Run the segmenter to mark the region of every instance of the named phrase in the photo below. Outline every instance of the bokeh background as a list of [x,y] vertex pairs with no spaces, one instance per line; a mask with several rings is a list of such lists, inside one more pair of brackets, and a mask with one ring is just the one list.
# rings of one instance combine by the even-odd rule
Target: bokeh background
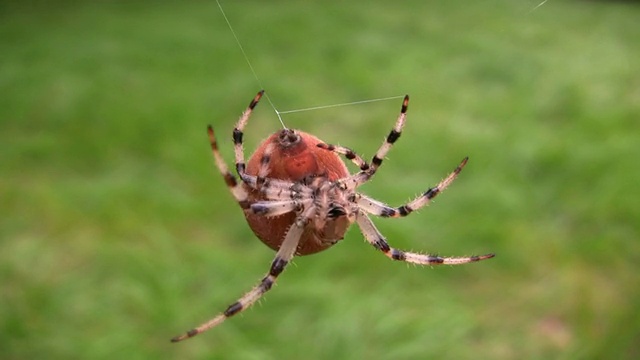
[[[640,124],[640,3],[631,1],[549,1],[537,8],[538,0],[461,2],[451,1],[247,1],[222,3],[261,81],[256,81],[214,1],[3,1],[0,17],[0,359],[399,359],[444,358],[537,359],[640,358]],[[471,160],[457,181],[429,207],[405,219],[375,221],[391,243],[400,248],[455,256],[496,252],[496,259],[458,267],[421,268],[390,261],[365,243],[355,227],[342,243],[323,253],[297,259],[260,304],[210,332],[176,345],[168,339],[212,317],[256,283],[268,268],[274,254],[253,236],[212,162],[205,128],[210,122],[219,130],[223,155],[232,162],[231,131],[239,114],[262,85],[280,111],[391,96],[411,95],[407,128],[375,179],[361,190],[396,206],[436,183],[467,154]],[[393,100],[284,115],[285,123],[371,157],[396,119],[402,100]],[[267,102],[262,102],[250,122],[245,135],[248,151],[281,125]]]

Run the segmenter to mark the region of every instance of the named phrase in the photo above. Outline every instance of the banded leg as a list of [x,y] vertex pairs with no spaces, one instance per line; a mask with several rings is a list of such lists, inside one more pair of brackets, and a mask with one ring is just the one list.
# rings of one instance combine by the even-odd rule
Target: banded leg
[[384,158],[393,145],[401,135],[405,123],[407,110],[409,101],[409,97],[407,94],[404,98],[400,113],[397,119],[394,127],[390,132],[381,146],[373,157],[370,166],[367,170],[363,170],[356,174],[342,181],[343,183],[347,184],[348,188],[354,189],[366,182],[374,175],[382,163]]
[[370,168],[369,164],[360,156],[352,150],[348,148],[340,146],[330,144],[322,143],[318,143],[317,147],[340,154],[344,155],[348,160],[352,161],[355,165],[359,167],[361,171],[365,171]]
[[360,194],[357,202],[360,208],[369,213],[377,216],[386,217],[403,217],[420,208],[429,204],[431,200],[448,187],[456,178],[468,161],[468,157],[465,157],[455,170],[434,187],[431,188],[407,204],[394,208],[376,200]]
[[[280,200],[299,199],[304,197],[308,197],[313,194],[313,190],[307,186],[300,183],[292,183],[288,181],[270,178],[265,178],[263,183],[260,189],[260,193],[268,200]],[[244,179],[245,184],[246,184],[252,188],[257,189],[257,176],[246,175]]]
[[246,110],[242,114],[239,119],[233,131],[233,137],[235,156],[235,162],[236,170],[241,179],[244,179],[245,175],[245,170],[246,166],[244,158],[243,141],[243,131],[253,110],[257,105],[264,93],[264,90],[260,90],[254,98],[250,103]]
[[247,209],[249,206],[247,191],[243,188],[241,183],[238,183],[237,179],[229,170],[224,160],[219,151],[214,131],[210,124],[208,127],[208,134],[214,159],[216,164],[232,194],[242,209]]
[[287,233],[284,240],[273,261],[269,271],[259,284],[252,289],[238,300],[229,306],[226,310],[207,322],[181,335],[175,337],[170,340],[173,342],[178,342],[197,335],[210,329],[220,324],[230,317],[244,310],[253,304],[265,293],[271,288],[288,263],[293,257],[304,229],[315,209],[314,207],[310,207],[300,216],[296,220]]
[[272,217],[282,215],[291,212],[296,211],[300,211],[305,206],[309,206],[313,204],[313,199],[307,200],[302,202],[298,200],[292,199],[293,200],[275,201],[256,202],[250,205],[250,209],[254,214],[268,217]]
[[439,265],[443,264],[450,265],[455,265],[468,263],[488,259],[494,257],[494,254],[488,254],[479,256],[461,257],[441,257],[434,255],[423,254],[404,251],[390,247],[386,240],[366,214],[361,211],[358,214],[356,221],[360,228],[366,240],[373,246],[384,253],[389,259],[397,260],[420,265]]

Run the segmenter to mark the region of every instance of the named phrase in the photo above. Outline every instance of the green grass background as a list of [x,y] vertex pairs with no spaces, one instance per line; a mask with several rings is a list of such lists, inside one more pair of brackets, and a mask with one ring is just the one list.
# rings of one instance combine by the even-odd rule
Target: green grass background
[[[471,160],[457,181],[428,208],[405,219],[375,221],[394,246],[446,255],[497,254],[495,259],[465,266],[422,268],[390,261],[365,243],[355,228],[331,251],[297,259],[260,304],[215,329],[181,344],[171,344],[168,339],[215,315],[256,283],[267,270],[274,253],[255,239],[212,163],[205,128],[210,122],[219,130],[223,155],[232,162],[231,128],[259,87],[214,1],[3,2],[0,11],[0,359],[400,359],[443,358],[535,359],[638,358],[640,354],[640,124],[640,3],[620,1],[550,1],[531,12],[540,1],[297,1],[223,1],[224,7],[273,102],[281,110],[411,94],[407,129],[374,180],[361,191],[397,206],[440,180],[467,154]],[[285,115],[287,125],[352,148],[370,158],[396,119],[401,99]],[[280,126],[268,103],[262,102],[247,127],[247,150]]]

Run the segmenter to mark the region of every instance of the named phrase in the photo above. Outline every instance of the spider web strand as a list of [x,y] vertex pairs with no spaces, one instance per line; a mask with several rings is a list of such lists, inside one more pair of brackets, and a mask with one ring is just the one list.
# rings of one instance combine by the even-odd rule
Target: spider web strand
[[[239,47],[244,58],[256,80],[261,89],[265,89],[249,59],[240,41],[220,3],[219,0],[215,0],[230,30],[236,42]],[[280,115],[280,112],[276,108],[274,104],[271,100],[268,94],[265,91],[265,96],[267,100],[273,109],[283,127],[286,129],[286,127]]]
[[[323,109],[344,106],[375,102],[401,98],[404,96],[396,96],[357,101],[353,102],[328,105],[305,108],[285,111],[279,111],[270,98],[268,92],[265,92],[265,97],[277,116],[283,128],[287,129],[286,125],[285,125],[281,116],[282,114],[286,114]],[[248,56],[226,14],[219,0],[215,0],[228,26],[248,66],[261,89],[265,88],[262,83],[250,61]]]
[[330,108],[336,107],[353,105],[367,103],[382,101],[403,98],[403,95],[400,96],[396,96],[381,98],[364,100],[346,103],[343,103],[328,105],[312,107],[299,109],[284,111],[280,111],[279,114],[285,114],[301,112],[315,110]]

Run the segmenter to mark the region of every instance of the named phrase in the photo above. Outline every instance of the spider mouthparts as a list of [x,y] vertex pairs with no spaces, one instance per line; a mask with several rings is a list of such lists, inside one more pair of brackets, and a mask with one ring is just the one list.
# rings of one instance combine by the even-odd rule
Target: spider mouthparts
[[290,147],[300,142],[301,140],[300,136],[294,130],[288,129],[283,129],[278,136],[278,142],[281,146],[285,148]]

